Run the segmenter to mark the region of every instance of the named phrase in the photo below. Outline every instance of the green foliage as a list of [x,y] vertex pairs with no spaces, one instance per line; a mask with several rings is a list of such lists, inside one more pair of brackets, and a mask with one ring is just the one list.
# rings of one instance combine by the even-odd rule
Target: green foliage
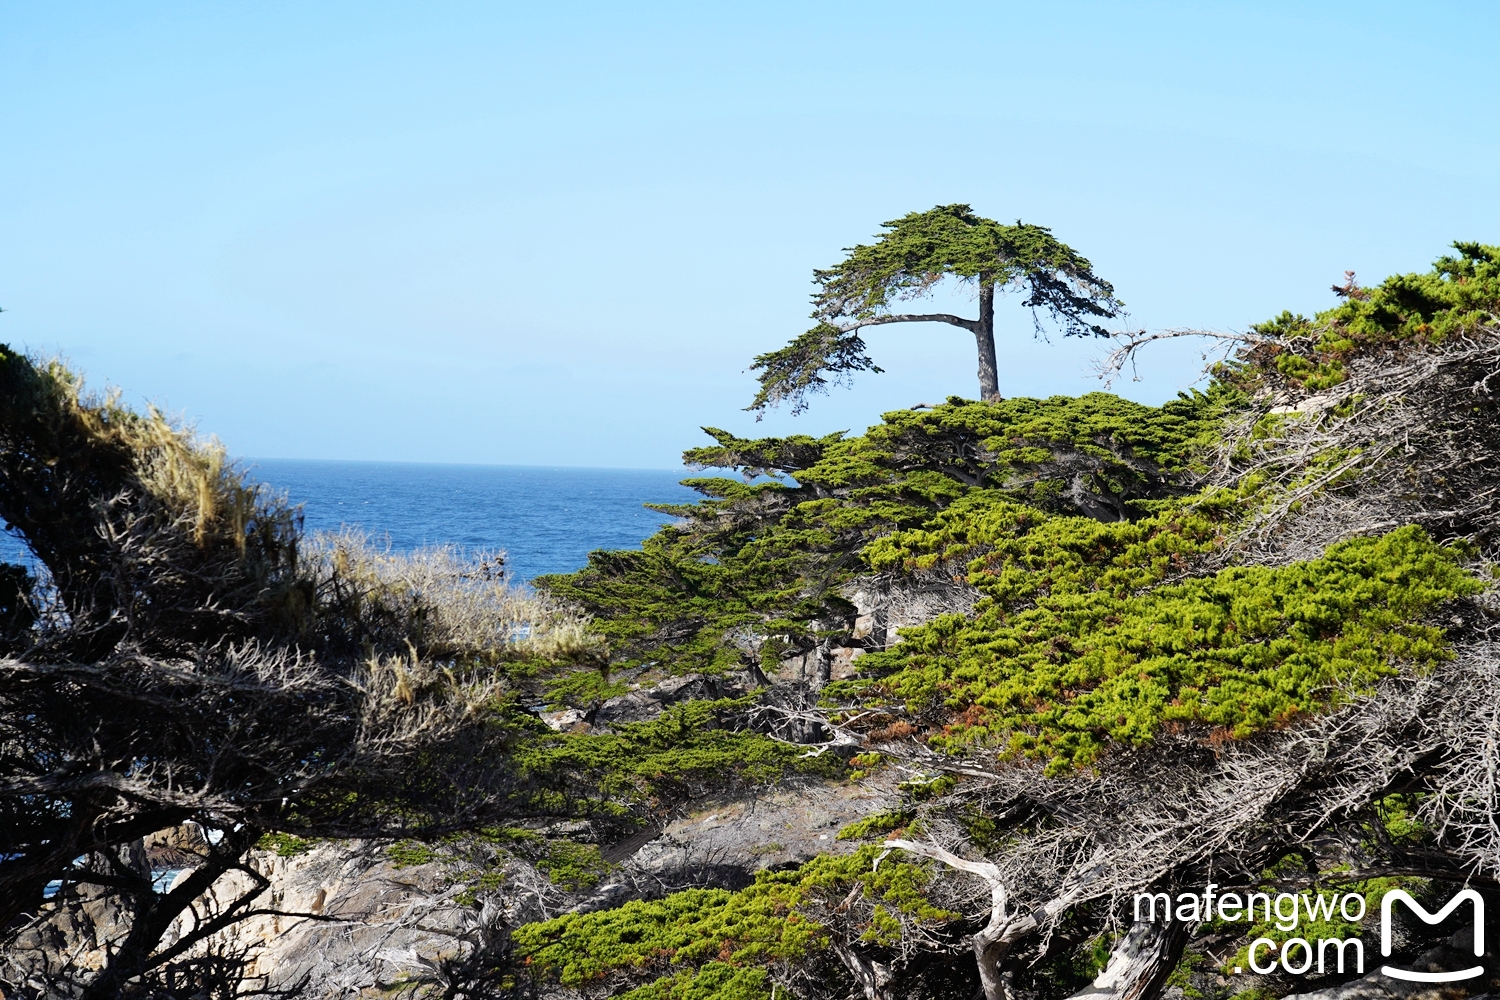
[[836,836],[836,840],[857,840],[886,835],[905,827],[913,820],[915,814],[905,811],[884,811],[861,819],[840,829]]
[[716,440],[717,445],[686,450],[683,456],[683,463],[693,469],[720,468],[737,469],[749,480],[762,475],[778,476],[782,473],[796,473],[813,466],[821,459],[826,449],[842,440],[846,432],[837,432],[817,439],[803,434],[783,438],[744,439],[714,427],[703,427],[704,431]]
[[671,707],[655,720],[620,725],[610,732],[556,734],[534,740],[517,751],[517,765],[538,782],[537,804],[558,812],[612,812],[623,816],[635,807],[649,808],[703,789],[740,783],[767,784],[798,774],[833,774],[841,766],[837,759],[803,757],[803,749],[739,728],[742,715],[753,699],[725,699],[714,701],[689,701]]
[[901,922],[881,905],[877,904],[874,908],[867,928],[861,935],[859,939],[862,943],[889,946],[900,943],[903,931]]
[[[1269,920],[1264,917],[1264,906],[1257,901],[1255,909],[1258,919],[1247,921],[1243,918],[1234,922],[1216,919],[1208,924],[1209,931],[1244,936],[1247,942],[1263,937],[1274,941],[1278,946],[1295,937],[1307,940],[1360,938],[1364,929],[1362,922],[1343,919],[1338,909],[1339,900],[1346,893],[1357,893],[1364,897],[1367,915],[1372,907],[1377,915],[1383,894],[1392,889],[1420,890],[1419,880],[1395,878],[1377,878],[1338,886],[1318,887],[1296,893],[1301,919],[1296,928],[1288,929],[1277,922],[1274,912]],[[1237,966],[1243,969],[1249,967],[1247,943],[1222,963],[1226,971]],[[1281,890],[1272,884],[1260,887],[1273,899]],[[1310,920],[1305,914],[1310,910],[1320,915]]]
[[[1243,401],[1235,391],[1215,388],[1209,393],[1186,394],[1159,407],[1148,407],[1102,392],[1075,397],[1019,398],[983,404],[954,400],[928,411],[894,411],[861,437],[826,445],[820,461],[797,474],[798,483],[822,488],[826,494],[900,484],[906,487],[904,499],[931,508],[944,506],[972,487],[1004,488],[1016,500],[1051,510],[1106,511],[1111,519],[1132,516],[1128,502],[1173,494],[1173,475],[1190,469],[1203,445],[1211,444],[1224,413]],[[1085,495],[1078,499],[1067,496],[1076,489]]]
[[517,928],[512,937],[517,956],[536,976],[574,987],[617,973],[640,973],[666,966],[696,966],[716,962],[739,967],[798,959],[829,945],[829,932],[804,912],[810,906],[843,898],[858,884],[859,894],[884,906],[868,927],[884,941],[901,929],[891,910],[920,921],[947,922],[960,916],[932,906],[921,893],[928,877],[924,868],[889,859],[871,872],[880,848],[873,845],[846,856],[820,856],[792,871],[759,872],[753,885],[737,892],[715,889],[686,890],[655,901],[633,901],[611,910],[569,915]]
[[878,752],[871,751],[853,755],[848,762],[851,769],[848,775],[850,780],[859,780],[880,770],[888,764],[887,758]]
[[960,561],[969,563],[968,581],[991,599],[1011,608],[1043,596],[1104,590],[1120,596],[1154,584],[1191,566],[1195,558],[1214,550],[1222,543],[1226,527],[1238,515],[1242,497],[1235,492],[1215,491],[1137,521],[1101,522],[1091,518],[1050,516],[1037,508],[1011,501],[1003,491],[974,491],[919,529],[894,533],[870,543],[864,554],[873,569],[929,570]]
[[1418,797],[1411,794],[1399,793],[1383,797],[1374,804],[1376,820],[1380,825],[1383,836],[1394,844],[1402,846],[1414,846],[1429,838],[1433,831],[1417,816]]
[[792,1000],[788,991],[773,988],[765,969],[740,967],[713,960],[700,968],[686,970],[621,994],[619,1000],[778,1000]]
[[571,892],[596,886],[610,870],[610,865],[605,861],[599,848],[592,844],[581,844],[566,840],[549,841],[547,853],[536,861],[537,868],[545,872],[553,883]]
[[1234,993],[1227,1000],[1280,1000],[1279,995],[1269,987],[1258,986]]
[[570,892],[593,887],[612,869],[596,845],[545,837],[535,831],[513,827],[496,827],[464,833],[455,833],[430,843],[411,840],[399,841],[386,847],[385,856],[397,869],[436,863],[442,866],[444,884],[454,891],[454,901],[472,906],[484,894],[499,888],[506,880],[503,864],[511,858],[532,864],[555,884]]
[[923,295],[945,276],[973,280],[984,286],[1025,288],[1029,293],[1025,306],[1048,309],[1072,334],[1105,334],[1084,317],[1112,317],[1121,305],[1109,284],[1093,274],[1089,261],[1052,237],[1046,227],[1024,224],[1006,225],[975,215],[968,205],[950,204],[881,224],[888,232],[879,234],[873,244],[857,246],[834,268],[814,271],[819,290],[814,296],[815,317],[868,319],[878,315],[894,302]]
[[[1257,329],[1275,342],[1223,367],[1211,388],[1150,408],[1106,394],[975,403],[956,399],[926,411],[893,411],[863,434],[747,439],[708,427],[714,443],[683,455],[694,468],[735,470],[742,478],[695,477],[700,503],[659,508],[679,518],[633,553],[594,553],[583,572],[541,580],[544,589],[583,608],[610,644],[615,669],[670,673],[760,667],[767,672],[822,641],[855,644],[850,583],[954,580],[981,594],[973,610],[903,630],[900,645],[859,659],[859,677],[825,689],[829,704],[851,700],[922,723],[933,746],[957,751],[976,744],[1042,760],[1059,776],[1167,732],[1192,732],[1214,743],[1251,736],[1333,708],[1400,670],[1427,671],[1450,654],[1433,614],[1445,603],[1482,589],[1460,564],[1469,551],[1437,544],[1415,526],[1335,544],[1318,559],[1278,567],[1233,565],[1225,542],[1287,484],[1245,477],[1231,488],[1200,489],[1226,420],[1291,383],[1312,392],[1336,385],[1353,353],[1450,338],[1500,301],[1500,250],[1466,245],[1429,275],[1392,279],[1372,291],[1350,287],[1344,304],[1311,320],[1287,314]],[[922,867],[904,866],[912,883],[895,897],[867,882],[873,843],[848,859],[820,858],[792,872],[762,872],[745,891],[699,890],[518,929],[516,952],[539,978],[569,985],[643,983],[631,996],[765,995],[767,964],[804,963],[829,940],[819,911],[858,888],[861,941],[890,947],[913,921],[947,919],[921,899]],[[846,361],[869,363],[853,331],[946,276],[994,285],[1031,279],[987,270],[999,231],[953,207],[896,222],[874,247],[855,248],[843,266],[823,272],[814,338],[765,368],[759,403],[801,399],[818,378],[859,369],[820,367],[820,351],[852,350]],[[538,767],[604,788],[631,808],[720,771],[733,754],[754,755],[733,742],[736,718],[719,716],[711,724],[543,741]],[[902,809],[870,816],[839,831],[841,842],[878,838],[946,808],[983,852],[1000,853],[1038,819],[970,801],[955,818],[951,776],[933,775],[906,781]],[[1068,929],[1067,945],[1028,974],[1059,995],[1098,971],[1109,951],[1093,913]],[[1414,800],[1397,794],[1363,813],[1370,852],[1425,843]],[[1381,892],[1386,883],[1304,870],[1306,892]],[[1172,980],[1186,992],[1205,988],[1201,958],[1188,958]],[[1337,917],[1300,926],[1300,937],[1358,934]],[[796,763],[768,746],[767,769],[747,772],[755,781]],[[878,743],[849,762],[856,776],[882,763]],[[1343,456],[1321,455],[1291,473],[1322,476]],[[1257,427],[1262,443],[1276,440],[1278,414]],[[1284,939],[1274,920],[1249,934]],[[601,697],[578,681],[574,704]]]
[[[1248,968],[1248,943],[1262,937],[1272,940],[1279,946],[1296,936],[1308,940],[1361,938],[1369,915],[1379,913],[1381,900],[1388,891],[1399,888],[1425,899],[1430,884],[1429,880],[1407,876],[1350,880],[1339,867],[1319,872],[1315,863],[1301,854],[1290,854],[1262,872],[1255,891],[1264,893],[1273,899],[1271,916],[1267,917],[1264,903],[1258,900],[1252,912],[1248,907],[1236,920],[1225,920],[1216,915],[1204,924],[1204,931],[1246,942],[1220,964],[1221,969]],[[1297,891],[1299,920],[1295,926],[1275,914],[1274,900],[1278,893],[1287,892],[1286,886],[1299,883],[1308,887]],[[1338,903],[1345,894],[1358,894],[1365,900],[1361,920],[1345,919]]]
[[625,694],[630,690],[628,683],[622,679],[611,679],[601,672],[588,669],[555,671],[543,684],[544,697],[549,706],[556,708],[572,705],[597,705],[610,698]]
[[1190,948],[1184,950],[1182,957],[1167,979],[1165,985],[1179,989],[1188,1000],[1202,1000],[1203,993],[1194,986],[1192,979],[1193,972],[1207,962],[1206,956],[1197,951]]
[[1243,566],[1142,591],[1173,568],[1173,556],[1209,545],[1208,522],[1194,525],[1196,516],[1175,508],[1133,525],[1103,525],[1078,519],[1059,519],[1051,526],[1001,502],[996,518],[1023,525],[1019,548],[999,560],[986,556],[971,564],[970,580],[989,596],[972,618],[950,615],[906,632],[899,648],[866,657],[861,666],[882,676],[877,689],[918,711],[939,702],[951,719],[933,743],[954,747],[973,742],[998,742],[1010,751],[1046,759],[1054,773],[1091,763],[1111,743],[1140,744],[1170,724],[1205,723],[1234,739],[1335,704],[1346,690],[1361,690],[1404,663],[1427,667],[1447,656],[1441,630],[1419,623],[1438,603],[1481,590],[1453,556],[1412,526],[1375,539],[1353,539],[1335,546],[1320,560],[1283,567]]
[[1371,342],[1423,338],[1431,342],[1441,341],[1492,315],[1496,301],[1500,299],[1500,248],[1472,242],[1454,242],[1458,254],[1439,257],[1430,273],[1391,276],[1375,288],[1347,291],[1345,303],[1325,316],[1330,326],[1319,338],[1324,349],[1341,349],[1343,340]]
[[958,779],[946,774],[923,774],[899,783],[898,788],[910,801],[919,801],[938,798],[955,788]]
[[1033,997],[1067,997],[1088,992],[1088,987],[1107,964],[1117,937],[1102,932],[1086,912],[1074,911],[1064,917],[1052,940],[1052,945],[1031,961],[1019,965],[1014,972],[1014,989]]
[[759,412],[785,401],[791,402],[793,416],[804,412],[809,404],[807,397],[812,394],[826,392],[831,382],[823,374],[832,374],[831,385],[848,385],[856,371],[869,371],[878,373],[882,371],[865,352],[867,346],[856,332],[846,332],[826,322],[820,322],[811,329],[795,338],[783,348],[756,356],[751,369],[762,371],[761,387],[748,410]]
[[739,894],[717,889],[686,890],[654,902],[632,901],[617,908],[584,915],[572,915],[518,928],[512,941],[532,968],[554,974],[563,985],[574,986],[600,978],[614,969],[643,969],[665,959],[673,964],[694,964],[717,957],[732,964],[802,957],[811,949],[827,945],[824,929],[789,910],[797,895],[786,887],[777,885],[774,892],[747,890]]
[[1316,393],[1344,382],[1346,361],[1358,353],[1389,349],[1404,344],[1437,344],[1462,334],[1495,314],[1500,302],[1500,248],[1472,242],[1454,242],[1457,254],[1440,257],[1428,273],[1391,276],[1374,288],[1361,288],[1351,282],[1334,289],[1345,301],[1311,319],[1285,312],[1253,329],[1277,343],[1268,351],[1259,352],[1244,366],[1231,365],[1221,374],[1233,380],[1254,379],[1268,368],[1306,390]]
[[445,855],[438,845],[412,840],[403,840],[387,846],[385,853],[387,858],[398,869],[423,865],[443,859]]
[[1099,935],[1085,942],[1070,955],[1073,965],[1072,972],[1079,979],[1090,982],[1106,969],[1112,952],[1113,944],[1110,938],[1104,935]]
[[287,833],[267,833],[262,836],[255,846],[260,849],[272,851],[281,858],[290,858],[309,852],[317,840],[304,839]]
[[[745,440],[710,428],[718,445],[685,453],[689,464],[737,467],[748,476],[789,473],[796,481],[748,483],[722,477],[686,480],[706,498],[698,504],[661,508],[683,520],[645,541],[640,552],[593,552],[588,567],[574,574],[541,578],[540,586],[586,611],[609,642],[620,670],[647,666],[668,672],[717,672],[745,665],[754,655],[774,670],[776,658],[812,648],[820,638],[847,636],[854,613],[839,587],[870,569],[923,568],[927,563],[902,561],[919,539],[906,535],[896,548],[877,541],[895,532],[923,529],[943,534],[962,530],[962,512],[942,518],[942,513],[979,489],[1040,510],[1127,521],[1146,514],[1142,502],[1183,493],[1181,482],[1223,418],[1242,402],[1235,391],[1215,389],[1150,408],[1106,394],[976,403],[955,400],[929,411],[892,412],[863,435]],[[582,677],[551,689],[559,700],[582,705],[599,696],[596,679]]]

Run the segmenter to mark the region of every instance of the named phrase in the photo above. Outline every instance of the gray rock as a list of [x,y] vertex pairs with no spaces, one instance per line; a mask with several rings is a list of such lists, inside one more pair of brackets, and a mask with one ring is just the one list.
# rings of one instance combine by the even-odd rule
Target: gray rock
[[899,800],[895,779],[877,776],[860,783],[807,783],[778,788],[761,795],[713,798],[663,829],[661,836],[640,848],[631,862],[645,872],[669,880],[670,873],[705,866],[722,871],[735,869],[745,873],[745,881],[758,869],[803,862],[823,853],[846,853],[860,845],[835,839],[841,828],[869,815],[896,807]]
[[595,712],[593,721],[596,726],[645,721],[659,717],[667,707],[685,701],[724,698],[742,693],[741,687],[734,679],[707,676],[702,674],[688,674],[662,681],[607,700]]

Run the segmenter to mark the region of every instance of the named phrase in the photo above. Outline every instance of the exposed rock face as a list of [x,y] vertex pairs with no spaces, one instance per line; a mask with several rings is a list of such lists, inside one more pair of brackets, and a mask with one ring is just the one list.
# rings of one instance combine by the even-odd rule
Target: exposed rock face
[[585,712],[575,708],[569,708],[557,711],[538,713],[542,721],[555,731],[564,732],[586,732],[590,728]]
[[[381,994],[397,981],[430,978],[435,964],[463,952],[474,921],[470,909],[456,904],[443,893],[440,865],[424,865],[400,870],[374,845],[351,842],[318,844],[305,853],[286,858],[269,851],[253,851],[248,864],[269,880],[270,886],[255,901],[255,909],[277,910],[279,914],[254,916],[233,924],[209,941],[208,952],[242,962],[246,987],[284,989],[303,984],[311,997],[349,997]],[[77,982],[102,966],[106,951],[128,929],[119,907],[86,891],[68,890],[51,901],[50,919],[18,940],[0,962],[0,979],[38,991],[35,995],[72,995],[61,983],[69,979]],[[248,876],[237,872],[222,878],[193,909],[201,916],[217,911],[254,885]],[[186,913],[166,933],[164,943],[169,945],[180,937],[184,922],[194,918]],[[171,832],[147,840],[184,839]]]
[[867,651],[859,646],[836,646],[827,643],[805,653],[785,658],[780,661],[778,670],[772,679],[776,684],[802,686],[818,689],[828,682],[849,679],[855,676],[857,669],[853,663]]
[[894,584],[880,577],[863,578],[847,589],[843,595],[855,605],[856,616],[850,645],[835,645],[827,641],[808,651],[782,658],[774,675],[769,678],[773,685],[817,689],[830,682],[853,678],[859,671],[855,661],[866,652],[883,650],[900,643],[899,629],[924,623],[942,614],[969,612],[979,594],[966,583],[941,574],[930,573]]
[[[377,846],[355,843],[319,844],[306,853],[288,858],[257,851],[252,863],[271,883],[263,905],[289,915],[252,917],[225,931],[222,943],[232,950],[244,949],[249,960],[248,975],[272,988],[283,989],[305,983],[310,996],[326,997],[366,996],[385,992],[397,983],[428,978],[443,959],[455,957],[467,947],[464,938],[472,923],[460,905],[445,897],[441,867],[433,864],[397,869]],[[240,875],[223,880],[216,890],[225,898],[249,885]]]
[[581,733],[618,724],[647,721],[657,718],[668,708],[681,702],[735,697],[745,694],[754,684],[744,674],[731,674],[716,676],[692,673],[638,686],[624,694],[606,700],[591,712],[573,708],[537,713],[540,719],[555,731]]
[[129,927],[126,916],[115,898],[93,891],[67,890],[48,903],[53,910],[49,920],[20,934],[0,960],[0,996],[20,995],[18,988],[27,988],[46,996],[53,981],[62,976],[85,976],[102,968],[107,947]]
[[893,780],[820,784],[777,790],[764,796],[712,800],[695,809],[693,813],[667,826],[661,836],[643,847],[636,857],[642,867],[670,870],[697,856],[741,871],[746,882],[756,869],[803,862],[821,853],[842,853],[847,844],[835,840],[838,829],[866,816],[895,806],[897,799]]

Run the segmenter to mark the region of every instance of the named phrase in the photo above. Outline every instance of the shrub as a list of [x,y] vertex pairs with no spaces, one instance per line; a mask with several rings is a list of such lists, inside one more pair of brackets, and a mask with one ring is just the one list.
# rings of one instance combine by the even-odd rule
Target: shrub
[[[754,884],[742,890],[696,889],[675,893],[654,901],[632,901],[612,910],[568,915],[516,928],[513,938],[517,957],[538,977],[576,987],[616,973],[636,975],[669,966],[695,966],[706,972],[713,962],[730,967],[752,967],[803,958],[829,945],[829,931],[805,912],[819,902],[842,898],[855,888],[856,895],[883,905],[871,919],[871,929],[884,940],[900,931],[892,911],[920,921],[943,923],[960,916],[931,905],[921,892],[929,877],[921,867],[892,860],[870,870],[881,849],[871,846],[849,855],[819,857],[791,871],[758,872]],[[679,973],[673,983],[689,982]]]
[[1174,723],[1204,723],[1237,738],[1328,707],[1406,664],[1427,667],[1447,656],[1442,630],[1420,623],[1438,604],[1482,589],[1458,564],[1457,557],[1414,527],[1337,544],[1320,560],[1283,567],[1232,567],[1207,576],[1139,590],[1166,575],[1176,555],[1205,546],[1208,528],[1194,529],[1190,515],[1165,524],[1166,515],[1133,525],[1103,525],[1078,519],[1046,520],[1002,503],[993,516],[1021,527],[1012,540],[971,563],[970,580],[990,595],[972,618],[952,615],[904,632],[902,645],[861,661],[880,680],[873,688],[919,712],[939,703],[949,719],[932,742],[944,746],[997,742],[1011,751],[1047,759],[1053,771],[1089,764],[1111,743],[1138,745]]

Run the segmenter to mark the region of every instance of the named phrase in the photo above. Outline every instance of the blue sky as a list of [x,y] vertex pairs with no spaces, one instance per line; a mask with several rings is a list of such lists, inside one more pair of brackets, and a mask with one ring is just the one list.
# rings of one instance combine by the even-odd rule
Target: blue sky
[[[1500,243],[1500,110],[1494,74],[1500,4],[847,4],[633,5],[364,3],[0,4],[0,342],[66,356],[91,378],[186,416],[243,456],[671,468],[703,424],[767,433],[863,428],[884,410],[976,392],[972,338],[949,327],[884,327],[867,338],[885,373],[819,400],[808,414],[755,421],[741,410],[755,389],[746,364],[806,328],[810,272],[901,213],[959,200],[994,218],[1048,224],[1114,284],[1137,326],[1241,328],[1288,308],[1309,313],[1332,303],[1328,287],[1350,268],[1366,280],[1425,267],[1454,238]],[[1090,392],[1096,343],[1034,340],[1024,311],[1004,301],[999,308],[1001,388],[1008,396]],[[1197,353],[1163,349],[1122,392],[1154,403],[1193,381]]]

